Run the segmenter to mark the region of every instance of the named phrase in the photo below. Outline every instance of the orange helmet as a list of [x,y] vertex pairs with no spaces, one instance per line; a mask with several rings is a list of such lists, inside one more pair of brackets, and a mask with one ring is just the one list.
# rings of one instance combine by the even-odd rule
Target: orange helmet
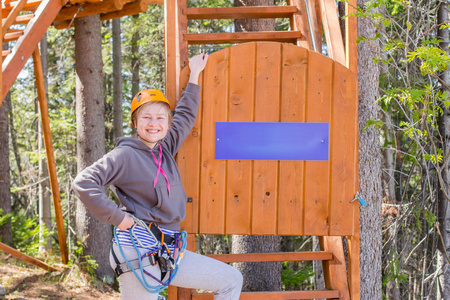
[[165,96],[161,91],[154,89],[148,89],[146,90],[140,91],[139,93],[135,95],[132,101],[131,106],[131,121],[133,126],[134,126],[133,117],[133,112],[141,106],[146,103],[156,101],[164,102],[164,103],[168,104],[170,110],[171,106],[169,102]]

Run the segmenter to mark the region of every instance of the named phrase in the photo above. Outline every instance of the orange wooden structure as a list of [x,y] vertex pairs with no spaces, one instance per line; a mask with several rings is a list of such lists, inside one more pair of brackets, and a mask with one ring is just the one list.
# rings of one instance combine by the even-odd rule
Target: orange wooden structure
[[[186,64],[189,44],[239,44],[211,54],[207,66],[200,79],[202,90],[199,114],[194,129],[178,153],[178,163],[187,195],[193,200],[187,203],[187,216],[183,224],[184,229],[193,234],[319,235],[322,251],[314,253],[290,253],[214,255],[214,258],[227,262],[322,260],[327,291],[270,292],[244,293],[240,299],[301,299],[322,298],[359,299],[359,208],[357,202],[353,202],[358,186],[357,136],[358,132],[358,92],[356,70],[356,20],[351,17],[346,19],[345,48],[334,0],[288,1],[288,6],[276,7],[186,8],[186,0],[166,1],[166,92],[171,100],[177,99],[188,80]],[[330,125],[329,161],[272,161],[250,160],[215,160],[215,122],[324,122]],[[290,18],[291,32],[204,33],[190,34],[187,29],[187,21],[191,19],[228,19],[256,18]],[[213,299],[211,294],[200,295],[192,291],[170,288],[169,299]],[[347,236],[349,243],[349,270],[346,269],[342,238]],[[329,56],[322,55],[322,27]],[[357,3],[347,3],[347,12]]]
[[[13,48],[2,52],[1,102],[28,59],[33,55],[39,100],[41,108],[51,183],[63,262],[68,261],[58,187],[39,56],[38,44],[51,23],[57,28],[66,28],[73,25],[74,18],[98,14],[105,20],[146,11],[149,3],[165,5],[166,95],[175,104],[188,79],[186,65],[189,44],[238,44],[210,55],[209,62],[201,77],[202,97],[198,119],[191,134],[178,153],[178,163],[188,197],[193,199],[187,203],[187,217],[182,226],[191,234],[319,235],[322,252],[224,255],[214,257],[225,262],[319,260],[323,262],[327,291],[267,292],[243,293],[240,299],[309,299],[314,298],[359,299],[359,208],[357,202],[350,202],[355,196],[358,187],[357,152],[357,103],[356,20],[353,16],[345,19],[345,33],[341,32],[335,0],[288,0],[288,6],[209,8],[186,7],[186,0],[16,0],[2,1],[2,41],[15,41]],[[217,121],[272,122],[329,122],[330,134],[329,161],[282,161],[214,160],[214,143],[215,125]],[[240,18],[290,18],[290,31],[284,32],[204,33],[192,34],[187,31],[188,19],[236,19]],[[170,287],[168,299],[212,299],[211,294],[197,294],[193,291]],[[349,240],[348,273],[346,268],[342,237]],[[346,2],[346,14],[351,14],[356,6],[356,0]],[[321,54],[323,37],[328,51],[328,57]]]

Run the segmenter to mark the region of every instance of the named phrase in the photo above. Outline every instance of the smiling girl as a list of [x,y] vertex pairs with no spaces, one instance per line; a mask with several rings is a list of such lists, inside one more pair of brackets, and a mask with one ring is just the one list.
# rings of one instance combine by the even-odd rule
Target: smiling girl
[[[242,283],[242,276],[237,269],[216,260],[185,250],[184,233],[180,233],[180,222],[185,218],[187,197],[185,193],[174,157],[195,123],[200,99],[198,81],[199,74],[206,66],[208,55],[200,54],[189,60],[190,78],[172,117],[170,103],[159,90],[145,90],[138,93],[133,99],[131,107],[132,116],[131,121],[137,132],[137,137],[124,137],[119,139],[114,149],[98,161],[78,174],[72,186],[77,196],[98,219],[116,226],[110,258],[111,265],[118,275],[122,299],[158,299],[158,293],[169,284],[187,288],[212,290],[215,294],[215,299],[239,299]],[[109,185],[119,199],[120,207],[108,198],[102,188]]]

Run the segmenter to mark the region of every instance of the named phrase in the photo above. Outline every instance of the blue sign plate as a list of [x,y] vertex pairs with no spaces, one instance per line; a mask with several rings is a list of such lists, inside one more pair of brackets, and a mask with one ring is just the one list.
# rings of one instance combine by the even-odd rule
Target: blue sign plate
[[215,122],[215,159],[230,160],[261,160],[324,161],[328,161],[329,143],[329,123],[290,123],[268,122]]

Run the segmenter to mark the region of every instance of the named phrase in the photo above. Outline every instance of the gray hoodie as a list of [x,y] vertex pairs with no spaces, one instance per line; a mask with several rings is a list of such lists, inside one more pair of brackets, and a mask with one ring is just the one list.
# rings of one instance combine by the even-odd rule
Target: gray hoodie
[[[170,185],[170,199],[165,177],[160,173],[155,188],[154,183],[157,172],[157,166],[151,153],[152,152],[159,161],[159,146],[157,145],[152,149],[138,139],[130,137],[119,138],[115,148],[96,162],[79,173],[72,185],[74,192],[89,210],[99,219],[116,226],[124,219],[126,212],[134,215],[138,218],[148,222],[155,222],[162,227],[174,230],[180,230],[180,222],[185,218],[187,197],[183,188],[178,168],[173,158],[194,125],[198,111],[200,86],[188,83],[176,108],[171,128],[165,138],[158,143],[162,146],[162,161],[161,168],[166,172]],[[107,197],[103,190],[103,186],[110,186],[120,201],[120,207]]]

